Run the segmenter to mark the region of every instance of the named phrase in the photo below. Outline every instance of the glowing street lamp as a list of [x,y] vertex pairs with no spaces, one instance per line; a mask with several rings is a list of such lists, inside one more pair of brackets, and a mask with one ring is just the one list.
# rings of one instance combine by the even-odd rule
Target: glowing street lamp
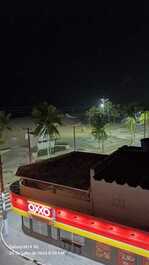
[[103,110],[104,108],[104,103],[101,103],[100,106]]
[[99,99],[99,106],[102,110],[103,108],[103,112],[105,108],[105,103],[106,103],[110,100],[107,98],[103,98]]

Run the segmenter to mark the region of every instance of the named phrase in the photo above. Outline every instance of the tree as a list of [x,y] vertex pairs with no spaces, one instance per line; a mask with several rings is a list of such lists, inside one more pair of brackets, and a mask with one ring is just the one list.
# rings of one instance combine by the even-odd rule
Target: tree
[[[47,153],[49,157],[51,153],[51,145],[54,140],[55,143],[58,136],[59,136],[59,132],[57,127],[62,124],[62,116],[53,105],[50,105],[46,102],[43,103],[33,108],[32,115],[34,121],[36,126],[34,133],[35,135],[40,136],[46,137],[47,145]],[[50,148],[50,152],[49,150]]]
[[134,117],[130,116],[128,117],[127,117],[125,122],[127,127],[130,132],[131,137],[130,144],[134,143],[135,141],[136,127],[136,119]]
[[92,123],[94,119],[95,113],[99,113],[100,112],[99,109],[94,106],[90,108],[86,113],[87,117],[88,117],[89,125],[92,126]]
[[107,120],[108,123],[112,123],[113,122],[118,118],[119,118],[120,114],[120,106],[118,103],[117,105],[112,103],[113,102],[108,99],[104,99],[104,97],[99,105],[98,103],[98,108],[99,108],[101,113],[104,115]]
[[92,134],[94,137],[98,142],[98,146],[99,150],[101,149],[103,153],[104,151],[104,142],[107,138],[107,135],[104,127],[102,127],[96,126],[98,127],[93,127],[92,130]]
[[147,136],[147,130],[149,127],[149,111],[144,109],[141,114],[139,118],[140,123],[143,124],[144,128],[144,138],[148,137]]
[[105,129],[106,124],[107,122],[104,115],[102,114],[98,108],[94,107],[92,107],[88,112],[90,124],[92,128],[91,132],[94,137],[98,142],[98,148],[102,150],[103,153],[104,151],[104,142],[106,138],[107,140],[107,135]]
[[107,123],[106,127],[109,128],[110,136],[111,134],[111,126],[120,116],[120,105],[116,104],[118,105],[112,103],[109,99],[106,103],[105,101],[104,114],[107,121]]
[[102,98],[98,103],[98,105],[96,106],[91,107],[87,113],[86,113],[88,117],[89,123],[91,126],[91,121],[93,117],[94,119],[94,114],[98,112],[101,116],[104,121],[105,125],[105,130],[106,128],[108,132],[109,131],[110,136],[111,134],[111,127],[112,123],[116,121],[119,117],[120,118],[121,113],[120,110],[120,105],[113,104],[109,99],[106,99]]
[[122,107],[122,111],[125,118],[124,121],[125,121],[125,125],[126,125],[130,133],[130,144],[134,143],[135,139],[136,132],[137,116],[136,117],[138,110],[139,112],[139,105],[135,103],[131,103],[131,104]]
[[9,125],[10,121],[11,114],[9,114],[11,113],[7,114],[3,111],[0,111],[0,143],[3,143],[3,135],[6,130],[10,130],[11,129]]

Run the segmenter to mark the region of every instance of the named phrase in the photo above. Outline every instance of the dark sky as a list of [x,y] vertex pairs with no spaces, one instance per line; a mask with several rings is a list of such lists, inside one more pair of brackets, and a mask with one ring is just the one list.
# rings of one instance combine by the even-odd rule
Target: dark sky
[[102,96],[110,97],[114,102],[143,101],[149,102],[149,8],[145,2],[141,1],[138,3],[134,1],[99,1],[98,6],[87,5],[81,6],[64,6],[61,0],[61,6],[53,7],[49,3],[49,6],[20,6],[11,6],[1,9],[1,80],[1,91],[3,94],[0,99],[1,106],[23,105],[30,105],[46,100],[59,107],[64,106],[82,105],[87,106],[96,103],[97,99]]

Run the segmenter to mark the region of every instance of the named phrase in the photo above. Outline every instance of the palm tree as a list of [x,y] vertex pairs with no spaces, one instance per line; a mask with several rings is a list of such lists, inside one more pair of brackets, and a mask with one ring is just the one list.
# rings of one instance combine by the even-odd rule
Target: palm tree
[[144,128],[144,138],[148,137],[147,136],[147,130],[149,127],[149,111],[147,110],[143,110],[139,118],[140,123],[143,124]]
[[88,110],[86,111],[86,115],[88,119],[89,125],[92,126],[92,123],[94,119],[95,113],[100,113],[99,109],[97,107],[93,106]]
[[127,127],[128,127],[128,129],[130,132],[131,137],[130,144],[134,143],[135,141],[136,127],[136,121],[135,117],[131,116],[130,116],[128,117],[127,117],[125,122]]
[[101,149],[103,153],[104,151],[104,142],[107,138],[107,135],[104,127],[95,127],[93,128],[92,129],[92,134],[94,137],[98,142],[98,146],[99,150]]
[[[56,108],[52,105],[49,105],[46,101],[38,106],[34,107],[32,112],[32,116],[36,126],[34,133],[35,135],[40,136],[46,137],[47,145],[47,153],[49,157],[51,153],[51,145],[54,140],[55,143],[58,136],[59,136],[59,132],[57,126],[62,124],[62,115],[59,114]],[[50,152],[49,150],[50,148]]]
[[104,105],[104,107],[102,107],[102,112],[105,117],[104,118],[106,119],[107,123],[106,127],[109,131],[111,137],[112,127],[112,123],[113,125],[115,121],[119,118],[120,114],[120,105],[116,104],[118,105],[112,103],[112,102],[113,101],[107,100]]
[[130,143],[130,144],[134,143],[135,139],[136,131],[136,126],[137,122],[136,113],[138,112],[139,108],[138,104],[134,103],[132,103],[130,104],[122,107],[122,111],[123,115],[127,118],[124,119],[125,123],[125,124],[127,127],[130,133],[130,138],[131,136]]
[[90,109],[89,112],[90,115],[89,116],[90,124],[92,128],[91,132],[94,137],[98,142],[98,146],[99,150],[101,147],[103,153],[104,151],[104,142],[106,138],[107,140],[107,135],[105,129],[106,123],[107,125],[107,120],[105,118],[104,114],[102,114],[98,108],[93,107],[93,108]]
[[9,125],[11,114],[9,114],[11,113],[7,114],[3,111],[0,111],[0,143],[3,143],[3,135],[6,130],[10,130],[11,129]]

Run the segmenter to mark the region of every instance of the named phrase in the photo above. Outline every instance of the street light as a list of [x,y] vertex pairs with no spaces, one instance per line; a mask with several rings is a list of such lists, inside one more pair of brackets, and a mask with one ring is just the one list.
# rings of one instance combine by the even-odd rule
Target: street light
[[110,100],[107,98],[103,98],[105,97],[99,99],[99,106],[103,111],[104,113],[105,108],[105,104]]
[[34,133],[29,129],[31,128],[24,128],[22,129],[26,130],[27,134],[28,148],[29,163],[30,165],[32,162],[32,157],[31,146],[31,142],[30,135]]
[[104,103],[102,103],[101,102],[100,107],[104,109]]
[[2,149],[4,150],[0,150],[0,190],[1,194],[2,206],[2,214],[3,222],[6,236],[8,233],[8,226],[7,213],[6,208],[5,195],[4,191],[5,192],[4,182],[3,173],[2,158],[2,153],[5,153],[11,150],[9,149],[4,149],[6,150]]

